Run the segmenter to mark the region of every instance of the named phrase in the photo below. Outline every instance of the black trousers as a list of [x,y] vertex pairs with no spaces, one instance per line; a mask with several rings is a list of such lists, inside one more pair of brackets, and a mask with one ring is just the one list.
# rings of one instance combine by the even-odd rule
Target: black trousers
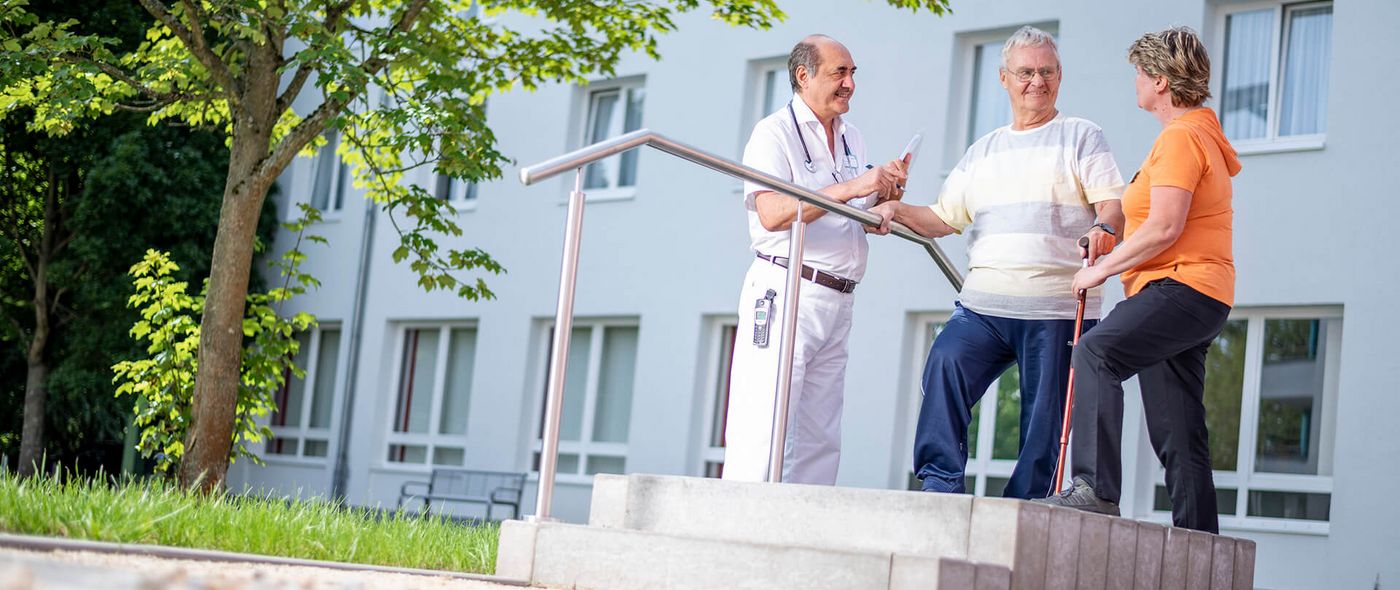
[[1166,469],[1165,482],[1172,501],[1173,525],[1217,534],[1218,526],[1216,494],[1213,482],[1203,399],[1207,349],[1226,324],[1230,307],[1170,278],[1151,282],[1137,294],[1118,304],[1109,315],[1083,335],[1071,358],[1075,372],[1075,394],[1073,419],[1072,474],[1088,478],[1100,498],[1116,503],[1120,502],[1122,481],[1121,448],[1123,412],[1123,380],[1138,375],[1149,436],[1154,451]]

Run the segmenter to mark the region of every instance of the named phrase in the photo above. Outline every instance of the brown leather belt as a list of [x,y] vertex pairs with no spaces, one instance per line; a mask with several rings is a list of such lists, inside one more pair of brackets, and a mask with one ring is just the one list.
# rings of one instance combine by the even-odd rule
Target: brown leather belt
[[[843,293],[852,293],[858,282],[853,280],[847,279],[825,271],[815,269],[804,264],[801,271],[802,278]],[[788,268],[788,257],[771,256],[758,252],[756,257],[783,268]]]

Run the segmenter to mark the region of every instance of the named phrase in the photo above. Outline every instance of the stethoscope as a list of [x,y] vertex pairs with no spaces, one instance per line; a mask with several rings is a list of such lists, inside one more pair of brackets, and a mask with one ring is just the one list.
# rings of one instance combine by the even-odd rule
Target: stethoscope
[[[795,115],[795,111],[790,100],[787,106],[804,153],[805,163],[805,167],[809,173],[814,173],[816,168],[809,151],[802,133],[802,129],[797,120]],[[849,174],[857,169],[857,167],[855,159],[843,132],[841,138],[844,150],[846,163],[845,167]],[[836,181],[840,182],[839,177]]]

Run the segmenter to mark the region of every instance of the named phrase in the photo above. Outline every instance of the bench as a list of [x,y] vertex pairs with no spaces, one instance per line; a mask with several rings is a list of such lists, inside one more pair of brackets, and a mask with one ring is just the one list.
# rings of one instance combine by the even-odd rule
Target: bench
[[397,506],[402,509],[405,503],[416,499],[421,500],[424,510],[430,509],[433,501],[482,504],[486,505],[486,519],[491,521],[493,509],[498,505],[511,507],[511,518],[518,518],[519,507],[526,478],[526,473],[475,470],[456,468],[435,467],[431,473],[429,481],[411,481],[403,483]]

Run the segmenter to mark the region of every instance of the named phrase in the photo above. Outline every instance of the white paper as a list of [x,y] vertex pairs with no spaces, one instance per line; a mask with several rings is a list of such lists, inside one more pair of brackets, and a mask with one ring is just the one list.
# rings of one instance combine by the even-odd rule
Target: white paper
[[916,133],[911,139],[906,147],[900,155],[900,159],[904,159],[906,155],[910,157],[908,163],[911,167],[916,157],[922,141],[922,133]]

